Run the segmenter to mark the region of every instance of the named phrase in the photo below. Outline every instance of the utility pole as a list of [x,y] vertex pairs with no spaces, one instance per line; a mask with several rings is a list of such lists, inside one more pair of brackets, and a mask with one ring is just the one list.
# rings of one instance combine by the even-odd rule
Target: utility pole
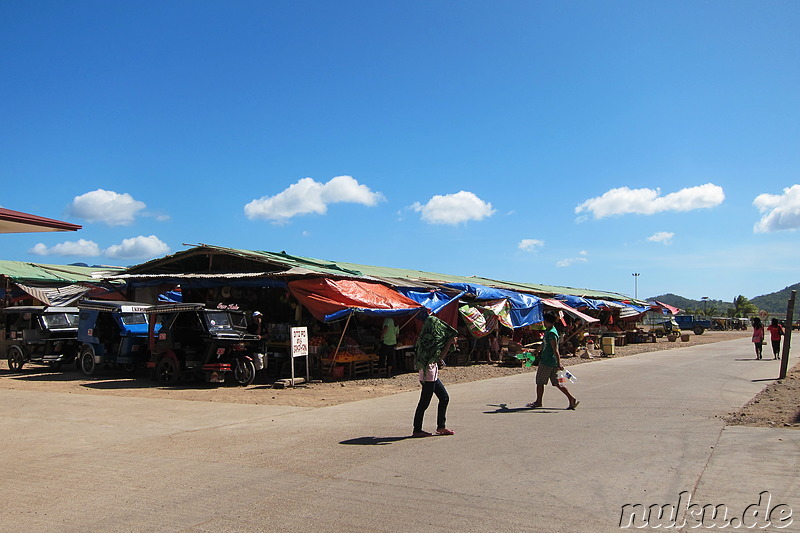
[[788,301],[785,328],[785,333],[781,359],[780,375],[779,379],[785,379],[788,371],[788,363],[791,340],[793,319],[794,309],[797,290],[792,290],[791,295]]
[[632,276],[634,277],[635,283],[635,299],[639,300],[638,299],[638,278],[640,275],[640,273],[633,273]]

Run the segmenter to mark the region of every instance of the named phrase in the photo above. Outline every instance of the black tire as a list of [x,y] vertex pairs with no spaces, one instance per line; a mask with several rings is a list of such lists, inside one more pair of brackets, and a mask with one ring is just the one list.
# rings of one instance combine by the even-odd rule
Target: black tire
[[696,335],[701,335],[703,334],[705,330],[703,326],[694,326],[693,331]]
[[90,348],[85,348],[80,352],[79,361],[80,369],[84,374],[88,376],[92,376],[96,372],[97,366],[94,359],[94,351]]
[[11,346],[8,350],[8,364],[9,370],[17,372],[21,371],[23,366],[26,361],[25,355],[23,351],[20,347],[16,346]]
[[158,382],[165,383],[176,383],[179,379],[180,376],[178,367],[175,360],[170,357],[163,357],[158,363],[155,370],[155,377]]
[[235,381],[238,385],[245,386],[252,384],[255,378],[255,364],[250,360],[241,358],[236,360],[235,365],[234,363],[232,373]]

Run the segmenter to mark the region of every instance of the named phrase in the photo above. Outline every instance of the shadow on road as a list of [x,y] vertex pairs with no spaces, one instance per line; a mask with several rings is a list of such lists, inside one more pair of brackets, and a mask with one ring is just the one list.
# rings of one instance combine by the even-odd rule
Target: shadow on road
[[378,437],[371,436],[367,437],[362,437],[345,440],[340,442],[339,444],[348,445],[386,445],[391,443],[413,438],[412,436],[389,437]]
[[484,411],[484,414],[503,414],[525,412],[548,413],[553,412],[548,408],[538,408],[534,409],[526,406],[520,407],[509,408],[507,404],[502,403],[497,405],[493,404],[489,404],[489,407],[496,407],[498,408],[492,411]]

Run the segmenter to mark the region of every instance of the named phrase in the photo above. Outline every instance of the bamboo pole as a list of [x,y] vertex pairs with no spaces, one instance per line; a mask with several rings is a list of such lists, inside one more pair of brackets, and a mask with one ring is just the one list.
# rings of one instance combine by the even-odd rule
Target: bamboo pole
[[342,343],[353,313],[352,311],[348,316],[347,320],[343,329],[342,335],[341,335],[332,359],[331,366],[329,372],[330,374],[333,370],[334,366],[336,362],[336,358]]

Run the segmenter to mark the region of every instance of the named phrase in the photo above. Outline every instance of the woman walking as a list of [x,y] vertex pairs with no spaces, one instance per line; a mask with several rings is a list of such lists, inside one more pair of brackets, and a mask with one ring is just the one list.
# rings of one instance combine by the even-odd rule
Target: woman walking
[[760,318],[756,317],[753,320],[753,328],[752,342],[754,343],[757,361],[762,359],[762,347],[764,339],[764,329]]
[[770,332],[772,348],[775,360],[780,359],[780,354],[781,338],[784,334],[784,331],[777,318],[773,318],[770,326],[766,329]]
[[449,396],[439,377],[439,370],[438,363],[448,352],[456,339],[457,331],[445,322],[432,315],[427,317],[419,336],[415,348],[415,366],[419,371],[419,379],[422,387],[419,401],[415,412],[412,437],[426,437],[431,436],[430,432],[422,431],[424,415],[435,393],[438,401],[436,434],[453,436],[454,432],[446,427],[446,412],[449,401]]

